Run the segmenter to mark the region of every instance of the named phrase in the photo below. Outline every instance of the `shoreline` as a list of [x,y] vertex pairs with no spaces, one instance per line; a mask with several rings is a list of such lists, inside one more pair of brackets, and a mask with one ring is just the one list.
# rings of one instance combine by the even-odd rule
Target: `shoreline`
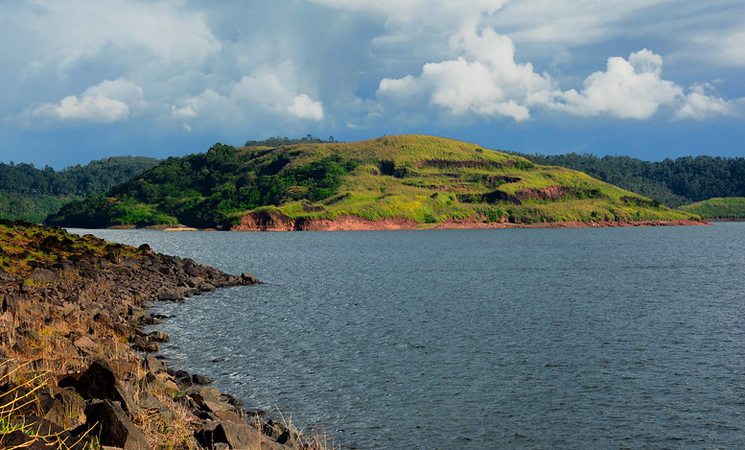
[[335,219],[296,219],[279,212],[271,213],[253,213],[242,217],[240,224],[232,226],[230,231],[366,231],[393,230],[444,229],[501,229],[524,228],[595,228],[657,226],[692,226],[711,225],[707,220],[697,219],[620,221],[608,221],[586,222],[576,221],[531,223],[489,222],[482,216],[475,216],[465,219],[449,219],[443,222],[432,224],[424,224],[411,219],[397,218],[388,218],[376,220],[365,219],[357,216],[346,215],[340,216]]
[[[256,411],[244,411],[241,400],[209,386],[210,378],[170,368],[153,355],[170,336],[160,331],[145,332],[143,326],[163,323],[147,310],[154,301],[179,301],[224,287],[261,284],[251,274],[231,275],[189,259],[155,253],[145,244],[137,248],[107,242],[91,235],[80,236],[27,223],[0,221],[0,367],[0,419],[10,426],[0,432],[0,448],[32,445],[34,449],[111,447],[127,449],[162,449],[265,448],[270,450],[297,449],[305,442],[302,436],[280,422],[261,419]],[[9,396],[7,392],[19,392],[23,395]]]

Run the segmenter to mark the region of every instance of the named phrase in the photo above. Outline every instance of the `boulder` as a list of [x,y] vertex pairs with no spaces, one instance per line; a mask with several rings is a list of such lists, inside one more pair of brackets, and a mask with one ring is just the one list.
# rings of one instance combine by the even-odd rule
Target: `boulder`
[[143,361],[143,366],[151,372],[156,373],[163,371],[166,369],[165,365],[159,360],[150,354],[147,354]]
[[159,346],[157,342],[152,341],[147,337],[138,336],[134,340],[132,347],[135,350],[143,352],[154,353],[159,351]]
[[207,385],[213,382],[214,380],[210,378],[197,374],[192,374],[191,379],[192,383],[198,385]]
[[127,450],[146,450],[150,448],[145,437],[142,433],[133,423],[118,403],[110,400],[105,400],[101,401],[95,401],[88,405],[85,411],[87,419],[86,425],[94,429],[91,435],[98,436],[101,444],[105,445],[118,447]]
[[202,292],[211,292],[215,291],[216,287],[212,284],[208,282],[204,281],[206,282],[201,282],[198,287],[198,290]]
[[0,448],[9,449],[43,450],[53,450],[57,448],[51,445],[47,445],[33,437],[32,437],[20,430],[16,430],[11,432],[0,435]]
[[71,377],[67,377],[59,382],[59,387],[72,387],[85,399],[89,400],[93,399],[110,400],[121,403],[121,407],[128,411],[133,411],[138,408],[132,397],[117,381],[115,376],[108,363],[104,360],[97,360],[92,363],[86,371],[82,373],[78,379]]
[[181,299],[178,290],[174,289],[163,288],[159,292],[157,298],[162,301],[177,301]]
[[260,284],[260,282],[256,277],[251,274],[247,273],[242,273],[241,276],[241,280],[246,284],[254,285],[259,284]]
[[258,431],[247,424],[242,424],[228,421],[226,422],[209,423],[195,433],[198,442],[203,446],[209,449],[216,449],[221,444],[227,444],[229,448],[238,449],[266,448],[268,443],[262,444],[262,436]]
[[168,343],[170,339],[168,334],[164,332],[160,331],[153,331],[147,335],[148,340],[152,342],[167,343]]

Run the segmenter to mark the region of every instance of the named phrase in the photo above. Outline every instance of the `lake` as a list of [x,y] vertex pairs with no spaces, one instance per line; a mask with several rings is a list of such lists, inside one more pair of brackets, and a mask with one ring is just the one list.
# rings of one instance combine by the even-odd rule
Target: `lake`
[[155,303],[151,312],[175,316],[155,328],[169,333],[172,341],[160,351],[171,367],[211,376],[219,389],[244,399],[246,409],[279,410],[301,428],[324,428],[337,444],[348,449],[545,449],[638,448],[737,449],[745,446],[745,223],[719,223],[713,226],[614,228],[260,233],[196,232],[166,232],[147,230],[70,230],[133,245],[148,243],[155,251],[187,257],[234,274],[249,271],[267,284],[226,289],[188,299],[186,303]]

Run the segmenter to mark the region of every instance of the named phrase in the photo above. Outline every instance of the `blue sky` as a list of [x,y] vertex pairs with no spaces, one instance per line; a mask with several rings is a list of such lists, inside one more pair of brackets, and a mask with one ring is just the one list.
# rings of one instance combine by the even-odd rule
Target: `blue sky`
[[395,134],[431,134],[473,142],[488,148],[554,154],[569,152],[626,155],[651,160],[693,155],[745,156],[745,4],[740,0],[254,0],[190,1],[186,0],[0,0],[0,162],[26,162],[58,169],[113,155],[177,156],[206,150],[215,142],[239,145],[247,140],[277,136],[301,137],[310,134],[350,141]]

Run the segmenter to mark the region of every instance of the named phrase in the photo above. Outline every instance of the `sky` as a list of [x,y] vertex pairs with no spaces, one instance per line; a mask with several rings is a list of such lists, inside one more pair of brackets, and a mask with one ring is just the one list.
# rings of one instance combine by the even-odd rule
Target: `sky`
[[488,148],[547,154],[626,155],[651,161],[695,155],[745,157],[745,3],[741,0],[455,0],[0,0],[0,162],[31,163],[60,169],[104,157],[126,155],[163,158],[205,151],[216,142],[236,145],[273,136],[334,138],[342,142],[399,134],[428,134],[472,142]]

